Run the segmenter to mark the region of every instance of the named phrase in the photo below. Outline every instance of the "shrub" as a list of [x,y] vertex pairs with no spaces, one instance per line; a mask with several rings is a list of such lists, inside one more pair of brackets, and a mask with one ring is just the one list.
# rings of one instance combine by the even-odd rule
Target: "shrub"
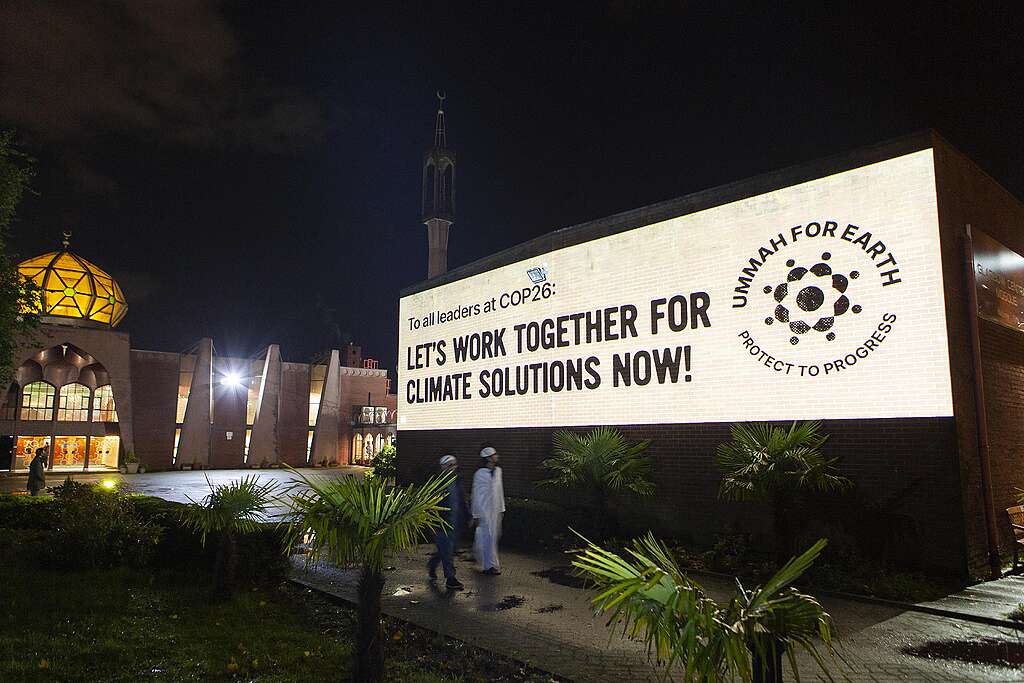
[[39,530],[52,528],[55,510],[55,500],[50,497],[34,497],[22,495],[0,495],[0,527],[11,529],[32,529]]
[[541,463],[553,476],[537,484],[559,488],[579,497],[590,506],[590,511],[602,540],[610,537],[618,526],[611,497],[623,495],[646,497],[654,495],[654,482],[650,479],[654,461],[645,452],[649,444],[646,440],[630,445],[620,431],[607,427],[599,427],[585,434],[564,430],[556,432],[553,437],[553,455]]
[[51,558],[59,564],[70,567],[83,568],[109,567],[122,565],[141,566],[145,564],[161,537],[162,527],[145,520],[136,512],[134,498],[122,489],[105,490],[68,479],[54,490],[55,510],[53,541],[50,550]]
[[385,479],[394,479],[397,475],[397,450],[395,446],[390,444],[382,447],[379,452],[372,457],[370,463],[373,470],[373,476]]

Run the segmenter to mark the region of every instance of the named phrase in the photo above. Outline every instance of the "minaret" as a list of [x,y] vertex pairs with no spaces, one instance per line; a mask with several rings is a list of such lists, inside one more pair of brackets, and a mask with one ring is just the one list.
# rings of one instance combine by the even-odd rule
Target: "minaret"
[[428,234],[428,279],[438,276],[447,272],[447,251],[449,230],[454,221],[455,165],[455,154],[447,149],[443,104],[446,96],[442,90],[437,93],[439,101],[436,119],[434,146],[424,154],[422,194],[422,222],[426,225]]

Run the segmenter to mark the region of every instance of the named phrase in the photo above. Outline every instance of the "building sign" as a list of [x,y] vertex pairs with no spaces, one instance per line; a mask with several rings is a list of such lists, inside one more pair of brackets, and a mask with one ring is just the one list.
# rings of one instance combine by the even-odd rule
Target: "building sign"
[[972,230],[976,287],[978,303],[978,316],[1018,331],[1024,330],[1024,258],[980,230]]
[[720,422],[767,420],[952,416],[933,159],[930,149],[554,251],[404,297],[400,304],[399,369],[399,430]]

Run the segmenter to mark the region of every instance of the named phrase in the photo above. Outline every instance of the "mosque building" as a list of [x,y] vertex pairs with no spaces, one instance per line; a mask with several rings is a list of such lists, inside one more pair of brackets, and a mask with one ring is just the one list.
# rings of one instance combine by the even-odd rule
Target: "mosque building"
[[129,333],[119,326],[129,311],[125,295],[116,280],[100,267],[70,250],[68,233],[61,249],[22,261],[17,270],[40,290],[38,333],[15,352],[14,370],[0,409],[0,470],[26,470],[38,447],[49,447],[51,471],[111,470],[135,462],[148,469],[366,464],[375,453],[395,439],[396,397],[390,393],[387,372],[373,359],[362,359],[360,348],[352,343],[312,363],[286,362],[275,343],[252,359],[219,356],[212,340],[205,337],[180,353],[133,349]]

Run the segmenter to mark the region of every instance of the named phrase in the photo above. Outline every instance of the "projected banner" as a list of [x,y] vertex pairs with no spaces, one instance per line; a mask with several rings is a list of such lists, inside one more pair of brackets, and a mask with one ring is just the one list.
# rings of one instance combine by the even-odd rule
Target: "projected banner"
[[713,422],[768,420],[952,416],[932,151],[927,150],[566,248],[402,298],[400,307],[399,364],[399,430]]

